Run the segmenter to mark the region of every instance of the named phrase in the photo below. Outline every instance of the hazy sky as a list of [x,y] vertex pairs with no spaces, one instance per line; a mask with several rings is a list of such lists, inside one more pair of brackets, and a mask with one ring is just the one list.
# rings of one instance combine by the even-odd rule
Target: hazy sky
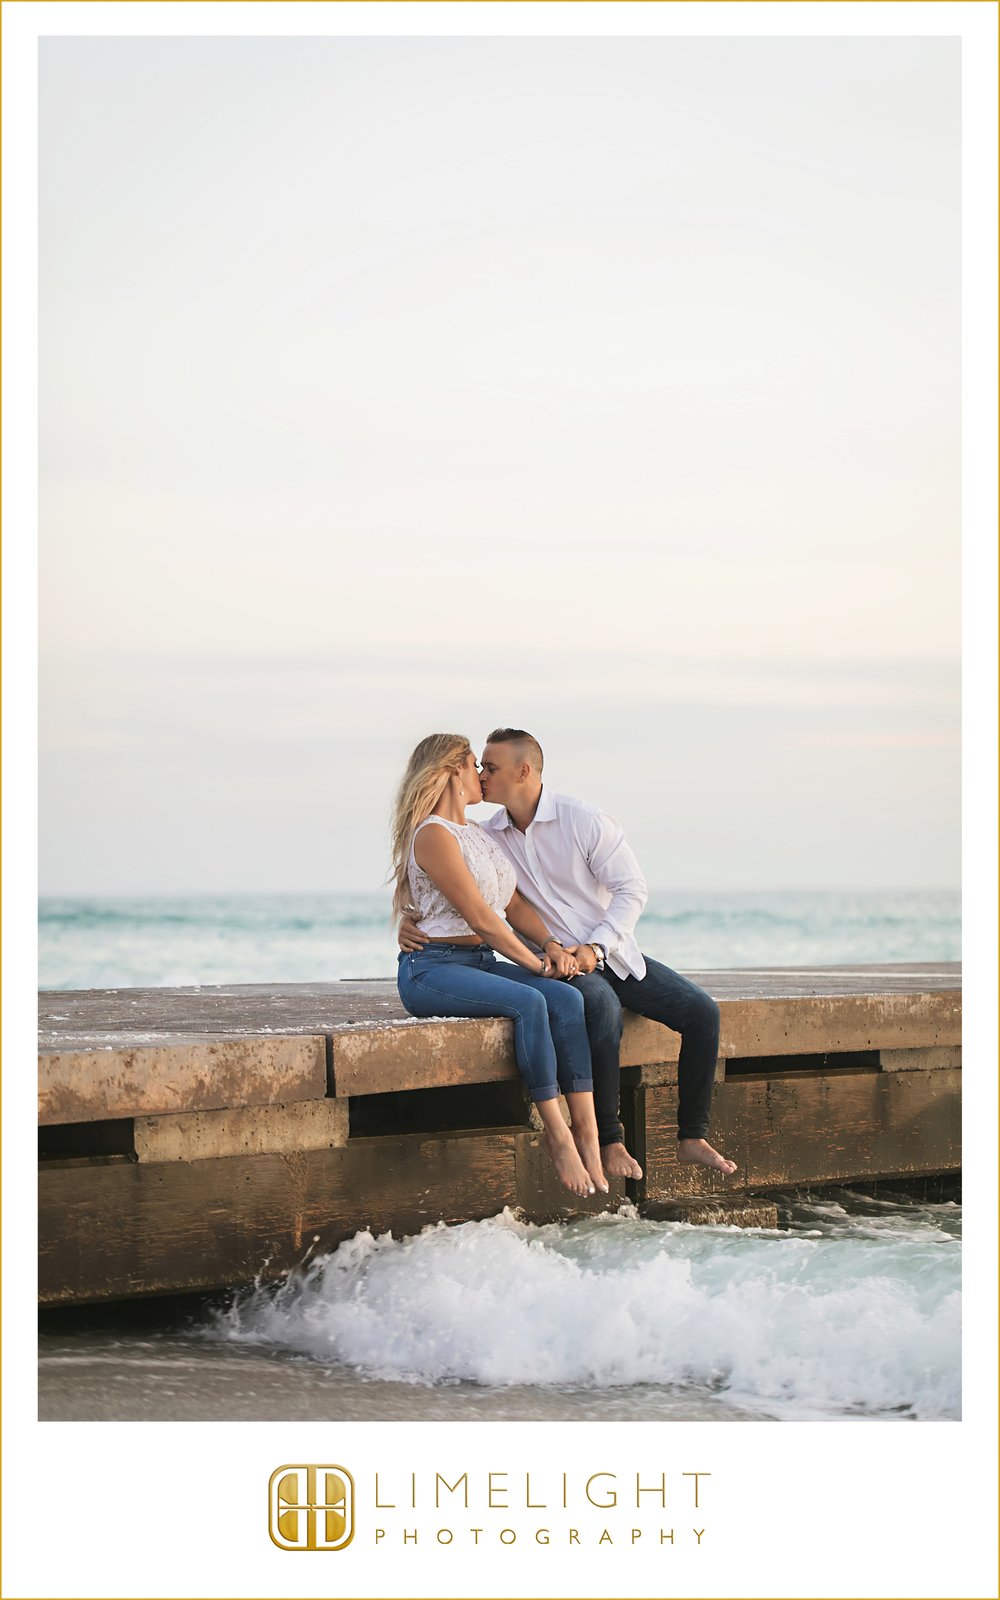
[[924,886],[959,882],[960,48],[950,38],[44,39],[40,46],[41,880],[43,893],[377,888],[385,872],[388,806],[410,747],[429,730],[483,734],[498,721],[529,726],[545,745],[549,780],[620,815],[654,887]]

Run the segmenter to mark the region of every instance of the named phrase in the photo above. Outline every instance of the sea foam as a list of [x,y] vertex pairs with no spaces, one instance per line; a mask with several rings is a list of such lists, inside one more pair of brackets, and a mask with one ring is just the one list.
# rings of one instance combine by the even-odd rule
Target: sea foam
[[274,1286],[259,1287],[213,1315],[212,1337],[279,1348],[381,1378],[420,1384],[463,1381],[494,1388],[520,1384],[595,1389],[636,1385],[676,1386],[719,1395],[760,1415],[806,1418],[855,1416],[941,1419],[959,1416],[960,1301],[957,1241],[924,1208],[910,1220],[887,1214],[847,1219],[828,1204],[795,1231],[737,1229],[640,1220],[632,1211],[569,1225],[532,1226],[510,1213],[458,1226],[437,1225],[404,1240],[363,1231]]

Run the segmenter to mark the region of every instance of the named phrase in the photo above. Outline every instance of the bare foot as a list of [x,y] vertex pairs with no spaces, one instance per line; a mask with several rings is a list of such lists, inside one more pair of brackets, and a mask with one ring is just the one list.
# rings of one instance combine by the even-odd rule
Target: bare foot
[[621,1141],[600,1147],[601,1160],[605,1174],[609,1177],[621,1177],[639,1180],[643,1175],[641,1166],[629,1153]]
[[724,1157],[702,1138],[678,1139],[678,1158],[680,1162],[699,1164],[718,1170],[727,1176],[736,1170],[736,1163]]
[[601,1193],[609,1193],[609,1187],[603,1166],[600,1148],[595,1130],[584,1133],[573,1127],[571,1131],[576,1148],[592,1182]]
[[576,1195],[583,1197],[595,1194],[594,1186],[567,1128],[565,1137],[555,1136],[547,1129],[545,1136],[548,1149],[561,1182]]

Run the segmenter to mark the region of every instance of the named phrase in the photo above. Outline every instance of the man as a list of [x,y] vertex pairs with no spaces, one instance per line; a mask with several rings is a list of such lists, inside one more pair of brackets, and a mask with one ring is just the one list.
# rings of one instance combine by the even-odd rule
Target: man
[[[594,1096],[604,1172],[609,1176],[642,1177],[641,1167],[627,1151],[619,1118],[620,1047],[624,1007],[680,1032],[678,1131],[678,1159],[732,1173],[736,1166],[707,1143],[719,1034],[719,1008],[707,993],[663,964],[643,956],[633,934],[648,895],[645,881],[618,822],[594,806],[551,791],[542,784],[543,756],[538,742],[523,729],[499,728],[490,734],[480,762],[483,798],[503,808],[483,823],[515,867],[518,891],[536,907],[550,931],[578,961],[579,975],[572,980],[582,993],[593,1064]],[[400,923],[399,941],[404,949],[419,949],[427,941],[409,918]]]

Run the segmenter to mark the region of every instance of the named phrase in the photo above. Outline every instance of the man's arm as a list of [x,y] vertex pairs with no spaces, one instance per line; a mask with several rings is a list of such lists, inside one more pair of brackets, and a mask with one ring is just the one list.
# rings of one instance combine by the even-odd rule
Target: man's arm
[[414,908],[406,911],[398,925],[397,933],[398,942],[401,949],[406,952],[420,952],[430,941],[430,937],[417,927],[418,913]]
[[591,871],[601,885],[611,891],[612,897],[601,921],[586,937],[586,942],[601,944],[609,954],[614,954],[618,946],[633,933],[639,917],[648,899],[648,888],[636,858],[628,844],[623,829],[616,819],[604,813],[594,813],[587,817],[582,839]]

